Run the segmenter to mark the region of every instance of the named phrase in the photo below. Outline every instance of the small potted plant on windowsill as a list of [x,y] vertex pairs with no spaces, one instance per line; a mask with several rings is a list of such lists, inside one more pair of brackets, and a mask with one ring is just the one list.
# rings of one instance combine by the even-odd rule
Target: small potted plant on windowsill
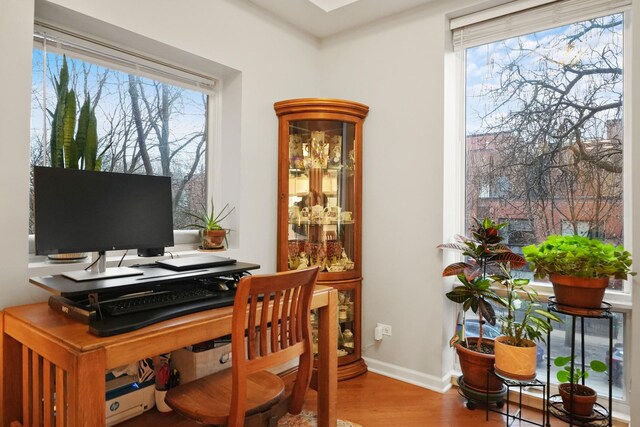
[[[535,379],[536,375],[537,355],[537,346],[536,341],[544,342],[547,334],[553,330],[551,321],[561,322],[561,319],[554,314],[543,309],[538,300],[536,290],[529,286],[529,280],[522,278],[513,278],[508,265],[501,265],[501,274],[493,276],[494,280],[498,281],[506,288],[507,314],[500,318],[502,336],[495,338],[495,370],[500,376],[519,381],[529,381]],[[522,316],[516,316],[516,311],[522,311]]]
[[235,207],[229,207],[228,203],[219,211],[216,214],[214,203],[212,198],[210,211],[208,211],[204,202],[201,207],[201,211],[197,213],[187,212],[185,213],[197,221],[186,226],[187,227],[194,227],[200,229],[202,246],[202,249],[219,249],[225,247],[222,245],[223,240],[228,248],[227,235],[229,229],[221,227],[221,222],[229,216],[235,209]]
[[523,248],[523,252],[526,259],[532,265],[535,277],[541,279],[548,276],[553,285],[556,302],[564,307],[591,308],[600,308],[610,278],[627,279],[627,275],[636,275],[630,270],[631,262],[631,254],[622,247],[604,243],[598,240],[576,235],[570,236],[551,235],[539,245],[531,245]]
[[572,370],[571,363],[573,359],[569,356],[559,356],[554,359],[554,365],[563,368],[557,372],[557,378],[560,383],[559,388],[559,392],[563,402],[564,410],[568,413],[583,417],[590,417],[593,412],[593,407],[597,399],[597,395],[596,391],[589,387],[578,382],[584,379],[588,379],[590,369],[596,372],[607,372],[607,366],[604,362],[597,360],[593,360],[583,369],[574,365]]

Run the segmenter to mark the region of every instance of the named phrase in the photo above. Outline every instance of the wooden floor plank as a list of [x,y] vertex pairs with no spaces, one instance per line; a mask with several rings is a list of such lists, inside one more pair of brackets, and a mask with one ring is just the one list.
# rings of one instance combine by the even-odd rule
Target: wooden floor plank
[[[472,410],[465,408],[465,401],[457,392],[456,388],[442,394],[380,375],[369,372],[361,376],[338,383],[338,418],[358,423],[366,427],[499,427],[505,426],[505,417],[499,414],[490,412],[489,421],[485,422],[485,412],[483,408]],[[172,426],[181,427],[195,427],[201,425],[186,420],[175,414],[160,414],[155,409],[119,425],[133,427],[151,426],[158,427]],[[309,391],[305,404],[305,409],[316,410],[316,396],[314,391]],[[527,409],[523,417],[541,423],[541,412]],[[552,418],[552,427],[566,426],[566,424]],[[522,423],[523,427],[532,424]],[[519,425],[516,421],[515,426]]]

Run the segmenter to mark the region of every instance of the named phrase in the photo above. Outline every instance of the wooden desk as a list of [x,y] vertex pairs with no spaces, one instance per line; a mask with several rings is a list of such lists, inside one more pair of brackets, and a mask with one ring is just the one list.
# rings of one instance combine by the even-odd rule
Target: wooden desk
[[[168,352],[188,345],[230,334],[233,307],[220,308],[191,314],[152,325],[129,333],[103,338],[90,335],[87,326],[51,310],[46,303],[6,308],[1,314],[0,357],[0,410],[2,425],[7,426],[14,420],[20,420],[24,426],[47,426],[89,427],[105,425],[105,371],[151,356]],[[337,290],[317,285],[311,307],[319,309],[318,425],[323,427],[336,426],[337,360],[337,312]],[[56,414],[53,418],[53,398],[56,393]]]

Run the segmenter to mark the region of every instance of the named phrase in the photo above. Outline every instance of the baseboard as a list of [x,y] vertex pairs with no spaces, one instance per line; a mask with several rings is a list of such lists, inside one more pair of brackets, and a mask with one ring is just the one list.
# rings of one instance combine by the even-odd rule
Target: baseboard
[[369,371],[424,388],[440,393],[444,393],[451,388],[450,374],[440,378],[417,371],[384,362],[366,357],[364,359],[368,367]]

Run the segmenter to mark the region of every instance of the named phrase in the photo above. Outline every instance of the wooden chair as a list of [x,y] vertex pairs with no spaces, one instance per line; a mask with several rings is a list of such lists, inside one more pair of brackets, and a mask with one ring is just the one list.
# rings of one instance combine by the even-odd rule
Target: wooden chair
[[[287,407],[288,412],[295,414],[301,412],[305,394],[310,382],[313,359],[310,325],[310,303],[318,272],[316,268],[258,276],[243,277],[238,286],[234,304],[232,322],[232,368],[228,369],[179,386],[168,391],[165,398],[166,403],[176,411],[190,418],[206,424],[236,426],[252,424],[247,420],[267,420],[268,425],[275,425],[273,418],[283,415],[285,411],[273,411],[278,407],[283,407],[285,385],[280,377],[264,369],[280,365],[297,357],[299,361],[298,371]],[[277,415],[260,416],[260,413],[271,412]]]

